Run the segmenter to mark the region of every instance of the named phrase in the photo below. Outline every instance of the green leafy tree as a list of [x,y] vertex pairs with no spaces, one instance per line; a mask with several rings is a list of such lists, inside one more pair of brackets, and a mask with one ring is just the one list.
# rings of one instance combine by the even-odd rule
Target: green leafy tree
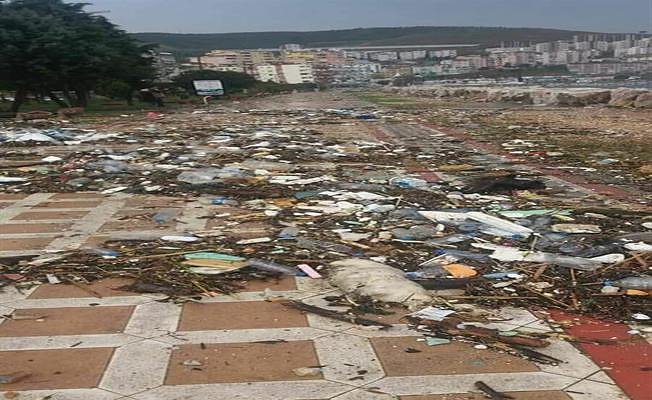
[[[61,0],[11,0],[0,3],[0,86],[16,91],[12,111],[17,112],[29,93],[50,95],[53,99],[58,100],[53,92],[60,91],[64,94],[65,104],[87,106],[89,94],[100,82],[106,80],[120,80],[136,90],[155,78],[152,58],[147,56],[149,48],[137,42],[103,17],[84,11],[85,3],[65,3]],[[132,96],[127,94],[127,101]]]

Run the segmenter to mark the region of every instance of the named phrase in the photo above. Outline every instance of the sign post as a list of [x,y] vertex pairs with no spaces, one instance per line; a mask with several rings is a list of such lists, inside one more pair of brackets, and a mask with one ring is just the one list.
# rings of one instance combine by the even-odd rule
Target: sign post
[[221,80],[193,80],[193,85],[195,92],[198,96],[224,96],[224,89]]
[[203,96],[203,104],[208,105],[209,100],[214,96],[224,96],[224,91],[222,83],[220,80],[194,80],[193,85],[196,95]]

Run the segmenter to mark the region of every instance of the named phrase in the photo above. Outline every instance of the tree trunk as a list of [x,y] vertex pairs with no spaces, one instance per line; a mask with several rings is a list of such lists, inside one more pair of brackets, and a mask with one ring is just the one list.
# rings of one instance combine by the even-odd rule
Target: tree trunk
[[18,88],[15,93],[14,100],[11,107],[11,112],[13,113],[17,113],[24,102],[26,98],[27,94],[27,90],[24,88]]
[[128,106],[132,106],[133,104],[133,91],[130,91],[126,96],[125,100],[126,100]]
[[74,103],[69,89],[68,85],[66,84],[63,89],[63,96],[66,102],[68,103],[69,107],[72,107]]
[[83,107],[87,107],[88,103],[88,93],[89,92],[84,89],[76,89],[75,91],[77,99],[77,106]]
[[48,95],[52,101],[54,101],[58,105],[63,108],[68,108],[71,106],[59,98],[58,97],[57,95],[52,92],[49,92]]

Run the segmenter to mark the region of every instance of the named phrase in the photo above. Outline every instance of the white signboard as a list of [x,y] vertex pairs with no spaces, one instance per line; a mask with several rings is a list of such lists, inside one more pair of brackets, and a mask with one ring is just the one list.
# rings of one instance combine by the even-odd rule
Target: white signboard
[[193,84],[196,94],[200,96],[219,96],[224,95],[224,91],[222,83],[220,80],[194,80]]

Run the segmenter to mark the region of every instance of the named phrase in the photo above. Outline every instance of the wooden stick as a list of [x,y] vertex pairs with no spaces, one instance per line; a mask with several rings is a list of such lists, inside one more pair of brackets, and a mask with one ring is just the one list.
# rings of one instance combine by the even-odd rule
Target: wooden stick
[[79,283],[72,280],[68,280],[69,283],[82,290],[88,293],[93,295],[95,297],[100,298],[104,297],[102,295],[90,288],[84,285]]
[[527,290],[533,293],[538,295],[538,296],[558,305],[560,305],[570,310],[571,306],[567,304],[553,298],[548,297],[530,288],[524,287]]
[[331,310],[326,309],[292,300],[280,301],[282,305],[302,311],[313,313],[322,316],[350,323],[366,326],[380,326],[384,328],[390,328],[392,325],[377,321],[359,317]]
[[188,254],[203,252],[212,251],[215,249],[204,249],[202,250],[188,251],[178,252],[159,254],[152,255],[146,256],[134,256],[134,257],[142,260],[143,259],[149,259],[165,257],[170,256],[174,256]]
[[453,295],[441,295],[437,296],[449,299],[466,299],[489,300],[502,300],[523,299],[536,299],[539,297],[525,296],[475,296]]

